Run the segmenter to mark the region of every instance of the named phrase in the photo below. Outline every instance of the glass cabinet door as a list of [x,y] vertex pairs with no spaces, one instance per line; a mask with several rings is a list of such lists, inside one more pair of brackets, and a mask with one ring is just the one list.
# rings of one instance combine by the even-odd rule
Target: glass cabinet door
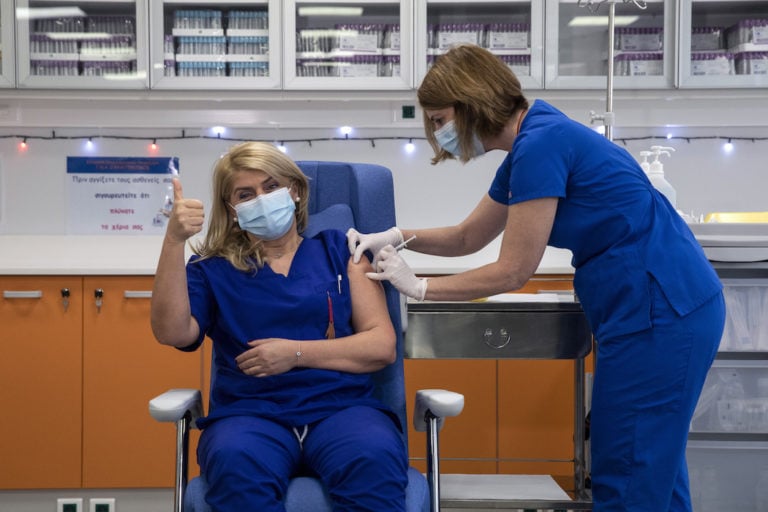
[[147,58],[148,54],[146,4],[143,0],[107,0],[76,2],[56,0],[17,0],[16,5],[18,86],[32,88],[110,88],[135,89],[148,87]]
[[478,44],[499,56],[515,73],[524,88],[543,88],[543,54],[544,50],[543,33],[543,0],[507,0],[503,1],[453,0],[418,0],[416,17],[416,87],[421,82],[431,64],[453,45],[461,43]]
[[212,0],[152,0],[150,20],[151,46],[151,83],[153,88],[174,89],[267,89],[279,87],[281,82],[280,21],[279,0],[230,0],[221,2]]
[[412,87],[412,4],[410,0],[373,0],[357,1],[285,0],[284,57],[285,61],[284,84],[285,89],[319,90],[346,89],[367,90],[408,89]]
[[[589,4],[575,0],[546,0],[546,26],[547,40],[545,82],[547,88],[606,88],[609,55],[608,40],[609,4],[596,2]],[[615,2],[614,45],[614,87],[619,88],[664,88],[673,86],[675,74],[674,49],[675,5],[669,0],[637,0],[637,2]]]
[[13,0],[0,0],[0,87],[6,88],[15,86],[15,79],[14,40],[13,33],[14,29],[13,4]]
[[763,0],[721,0],[717,1],[685,0],[681,4],[680,55],[680,87],[700,87],[725,88],[742,87],[768,87],[768,4]]

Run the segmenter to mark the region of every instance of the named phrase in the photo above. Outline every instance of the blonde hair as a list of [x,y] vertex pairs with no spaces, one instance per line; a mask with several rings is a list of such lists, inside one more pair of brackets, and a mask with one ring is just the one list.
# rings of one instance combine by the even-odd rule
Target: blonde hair
[[242,271],[256,270],[264,265],[261,240],[253,239],[232,220],[232,213],[228,207],[233,188],[234,179],[237,174],[245,172],[261,171],[272,177],[280,184],[289,187],[299,198],[295,213],[297,229],[300,234],[306,228],[308,217],[308,207],[309,187],[307,178],[292,160],[271,144],[260,142],[247,142],[231,147],[215,164],[213,175],[213,196],[209,224],[205,239],[192,249],[203,259],[214,257],[224,257],[234,266]]
[[[455,110],[454,124],[458,135],[462,162],[466,162],[475,155],[473,140],[474,133],[481,138],[497,136],[503,131],[507,123],[517,112],[528,108],[528,102],[524,95],[519,81],[509,67],[494,54],[475,45],[463,44],[452,48],[444,55],[438,57],[427,73],[416,94],[422,110],[440,110],[451,107]],[[432,164],[454,157],[439,146],[435,137],[432,123],[425,111],[423,120],[427,139],[435,152]]]

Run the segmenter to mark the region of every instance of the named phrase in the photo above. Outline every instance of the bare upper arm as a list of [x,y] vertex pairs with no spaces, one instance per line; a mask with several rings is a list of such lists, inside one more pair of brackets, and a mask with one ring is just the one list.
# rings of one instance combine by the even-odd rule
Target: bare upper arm
[[382,327],[387,333],[391,333],[394,344],[394,330],[390,319],[383,287],[381,283],[370,279],[366,276],[366,272],[372,272],[373,268],[366,256],[363,256],[356,265],[350,257],[348,264],[348,276],[352,298],[352,321],[355,332],[362,332]]

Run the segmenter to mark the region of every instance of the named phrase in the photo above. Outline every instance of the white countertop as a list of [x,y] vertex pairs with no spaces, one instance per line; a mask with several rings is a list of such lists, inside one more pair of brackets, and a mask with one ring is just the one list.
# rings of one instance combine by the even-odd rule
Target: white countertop
[[[2,235],[0,239],[0,275],[154,275],[162,243],[162,236],[132,236]],[[403,251],[403,256],[417,274],[426,275],[457,273],[495,261],[498,254],[498,244],[492,244],[474,255],[456,258],[443,258],[424,255],[408,251]],[[569,251],[547,248],[537,272],[541,274],[569,274],[574,272],[570,262],[571,255]],[[188,249],[188,257],[193,253]]]

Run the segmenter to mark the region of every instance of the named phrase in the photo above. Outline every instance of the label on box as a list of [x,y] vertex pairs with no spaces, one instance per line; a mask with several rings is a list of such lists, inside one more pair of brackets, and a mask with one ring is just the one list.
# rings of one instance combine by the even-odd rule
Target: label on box
[[641,60],[639,61],[631,61],[629,68],[629,76],[659,76],[663,74],[663,60]]
[[478,32],[474,31],[472,32],[440,32],[438,38],[439,49],[446,50],[450,48],[451,46],[462,43],[479,44],[478,37]]
[[661,34],[623,34],[620,36],[620,47],[622,50],[641,51],[657,51],[663,49],[663,40]]
[[340,50],[353,51],[374,52],[378,50],[378,34],[364,34],[354,31],[342,31],[340,34],[340,41],[339,46]]
[[528,32],[520,31],[507,31],[505,32],[490,32],[489,41],[489,49],[493,50],[514,49],[528,48]]
[[718,58],[720,59],[704,60],[691,60],[691,72],[692,76],[724,75],[731,75],[731,62],[725,58]]

